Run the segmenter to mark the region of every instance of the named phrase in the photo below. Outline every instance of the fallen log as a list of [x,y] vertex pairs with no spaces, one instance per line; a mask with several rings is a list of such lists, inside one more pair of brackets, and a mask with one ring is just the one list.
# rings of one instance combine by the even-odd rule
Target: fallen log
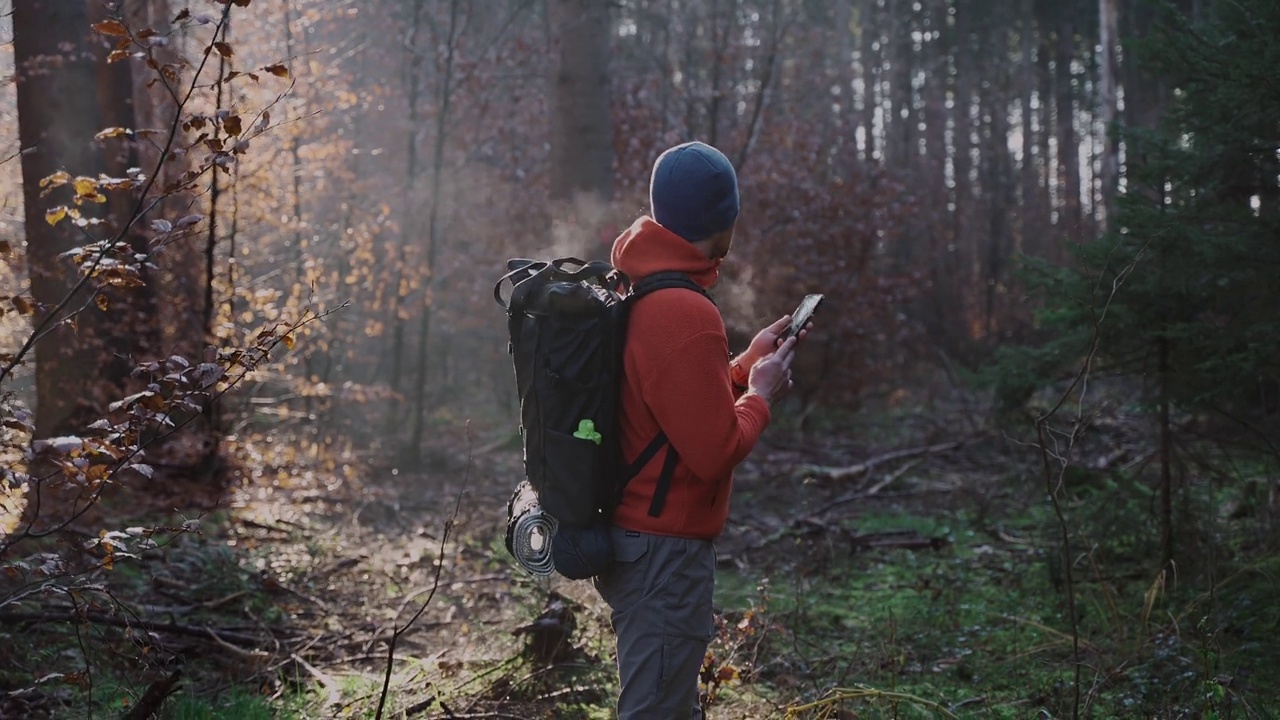
[[827,479],[841,481],[856,479],[864,476],[877,467],[886,463],[950,451],[959,448],[973,440],[969,439],[918,447],[901,449],[878,455],[861,462],[846,466],[822,466],[807,464],[798,466],[795,472],[799,479]]

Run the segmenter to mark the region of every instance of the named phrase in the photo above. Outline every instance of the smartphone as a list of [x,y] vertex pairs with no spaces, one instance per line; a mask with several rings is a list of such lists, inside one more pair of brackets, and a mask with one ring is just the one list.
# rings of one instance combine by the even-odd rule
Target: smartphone
[[824,294],[808,294],[801,302],[797,308],[792,314],[792,322],[779,340],[783,341],[799,333],[812,318],[824,300]]

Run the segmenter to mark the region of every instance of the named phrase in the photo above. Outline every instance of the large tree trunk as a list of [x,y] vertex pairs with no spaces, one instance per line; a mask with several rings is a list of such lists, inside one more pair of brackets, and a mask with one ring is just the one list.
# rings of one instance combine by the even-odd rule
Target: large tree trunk
[[[202,301],[199,278],[202,262],[198,257],[198,248],[192,243],[173,243],[153,259],[160,270],[154,275],[153,294],[165,300],[157,305],[158,347],[190,357],[196,356],[204,346],[206,339],[201,319]],[[131,58],[128,62],[132,77],[132,111],[136,128],[159,131],[158,138],[164,139],[173,127],[179,109],[174,94],[181,94],[181,82],[161,80],[142,58]],[[123,6],[126,23],[137,32],[150,27],[160,37],[169,37],[175,32],[185,36],[185,32],[173,27],[170,21],[173,14],[169,0],[126,0]],[[165,187],[182,175],[190,166],[185,157],[167,157],[161,162],[159,145],[143,142],[134,144],[138,166],[148,173],[158,172],[156,187]],[[170,218],[185,215],[196,201],[190,191],[170,195],[152,209],[154,216]],[[154,45],[151,51],[157,62],[162,65],[178,63],[179,56],[173,44]]]
[[554,67],[552,100],[551,169],[552,235],[558,250],[572,250],[587,259],[608,254],[608,247],[598,238],[613,198],[613,136],[611,119],[609,62],[611,29],[608,3],[597,0],[549,0]]
[[425,435],[430,369],[428,354],[434,308],[434,296],[433,289],[437,275],[437,262],[441,239],[440,226],[446,146],[449,117],[455,89],[455,54],[459,21],[459,0],[450,0],[449,19],[444,60],[440,75],[440,88],[433,146],[431,184],[428,216],[427,277],[425,281],[423,311],[416,355],[416,363],[418,370],[416,391],[414,397],[410,443],[408,448],[410,461],[415,465],[420,462]]
[[1037,229],[1041,220],[1038,210],[1038,200],[1039,172],[1037,164],[1037,149],[1033,119],[1035,110],[1032,102],[1036,89],[1036,80],[1033,59],[1037,46],[1037,37],[1034,15],[1034,0],[1023,0],[1020,33],[1020,65],[1019,86],[1021,117],[1021,198],[1019,251],[1025,253],[1032,250],[1032,238],[1039,234]]
[[915,20],[911,0],[889,0],[888,7],[891,31],[889,42],[892,49],[889,85],[891,102],[885,124],[886,142],[886,158],[891,167],[905,171],[912,165],[916,154],[914,145],[915,131],[915,120],[913,104],[912,73],[913,40],[912,33],[915,28]]
[[1057,144],[1058,189],[1060,238],[1065,242],[1078,242],[1081,238],[1081,179],[1078,138],[1075,128],[1075,91],[1073,85],[1074,74],[1071,66],[1075,56],[1075,26],[1071,15],[1072,7],[1060,7],[1061,16],[1059,24],[1056,63],[1055,107],[1057,126]]
[[876,144],[874,122],[877,99],[876,91],[880,67],[880,57],[876,47],[879,31],[875,10],[875,0],[861,0],[858,13],[859,50],[858,55],[862,86],[861,111],[859,115],[859,129],[863,136],[862,157],[865,162],[870,163],[874,161]]
[[[108,344],[110,360],[106,372],[112,379],[128,377],[140,358],[155,354],[159,342],[158,329],[155,324],[157,306],[153,273],[143,265],[139,270],[142,287],[104,288],[99,292],[107,299],[108,317],[101,318],[108,334],[102,338]],[[91,39],[97,82],[98,122],[104,127],[138,128],[138,118],[135,110],[133,64],[129,62],[107,63],[107,57],[115,45],[112,38],[98,36]],[[102,140],[103,172],[112,177],[126,177],[129,168],[140,167],[139,141],[126,137]],[[108,195],[106,207],[108,215],[107,232],[116,232],[125,227],[135,211],[137,200],[132,193],[116,192]],[[149,254],[149,243],[142,225],[136,223],[123,237],[135,254]],[[105,6],[89,1],[91,23],[99,23],[112,17]],[[85,312],[103,312],[96,308]]]
[[[99,128],[99,109],[87,3],[64,0],[28,0],[13,4],[14,48],[16,72],[28,270],[32,295],[38,307],[33,317],[35,327],[45,333],[35,345],[36,379],[35,437],[44,438],[77,431],[97,414],[96,410],[110,394],[101,382],[107,358],[102,355],[99,334],[103,319],[97,310],[79,315],[75,327],[63,320],[89,302],[92,293],[88,284],[66,302],[79,277],[71,263],[58,256],[87,241],[67,219],[52,227],[45,218],[46,209],[70,200],[67,186],[42,199],[40,181],[60,170],[95,178],[107,169],[93,137]],[[81,210],[87,213],[96,211],[90,202]]]
[[1119,145],[1115,138],[1113,126],[1117,118],[1117,69],[1115,51],[1118,41],[1118,17],[1117,0],[1099,0],[1101,53],[1099,59],[1099,75],[1101,114],[1104,130],[1102,141],[1100,178],[1101,182],[1101,207],[1097,213],[1100,231],[1106,232],[1113,212],[1119,174]]

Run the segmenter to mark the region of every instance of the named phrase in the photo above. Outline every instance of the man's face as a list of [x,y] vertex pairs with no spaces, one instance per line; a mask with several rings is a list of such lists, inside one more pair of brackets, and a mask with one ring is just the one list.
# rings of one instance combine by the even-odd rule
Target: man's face
[[735,227],[731,226],[729,229],[709,239],[708,244],[708,255],[711,260],[716,261],[722,261],[729,253],[732,247],[734,233]]

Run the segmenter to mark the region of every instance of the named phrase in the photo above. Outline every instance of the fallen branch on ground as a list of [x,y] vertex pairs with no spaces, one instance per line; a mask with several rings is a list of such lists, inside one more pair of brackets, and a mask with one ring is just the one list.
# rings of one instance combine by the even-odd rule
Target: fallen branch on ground
[[165,700],[177,690],[177,683],[181,676],[181,669],[166,677],[152,683],[134,706],[123,716],[122,720],[144,720],[154,717],[159,711]]
[[79,613],[71,611],[63,613],[43,612],[8,612],[0,613],[0,625],[32,623],[74,623],[82,621],[100,625],[201,638],[213,640],[212,633],[216,633],[216,638],[227,642],[250,646],[258,646],[264,643],[263,637],[234,631],[201,626],[127,619],[93,612]]
[[976,438],[892,451],[849,466],[820,466],[807,464],[797,467],[796,474],[800,479],[817,478],[841,481],[855,479],[866,475],[877,466],[894,461],[941,453],[956,449],[971,442]]

